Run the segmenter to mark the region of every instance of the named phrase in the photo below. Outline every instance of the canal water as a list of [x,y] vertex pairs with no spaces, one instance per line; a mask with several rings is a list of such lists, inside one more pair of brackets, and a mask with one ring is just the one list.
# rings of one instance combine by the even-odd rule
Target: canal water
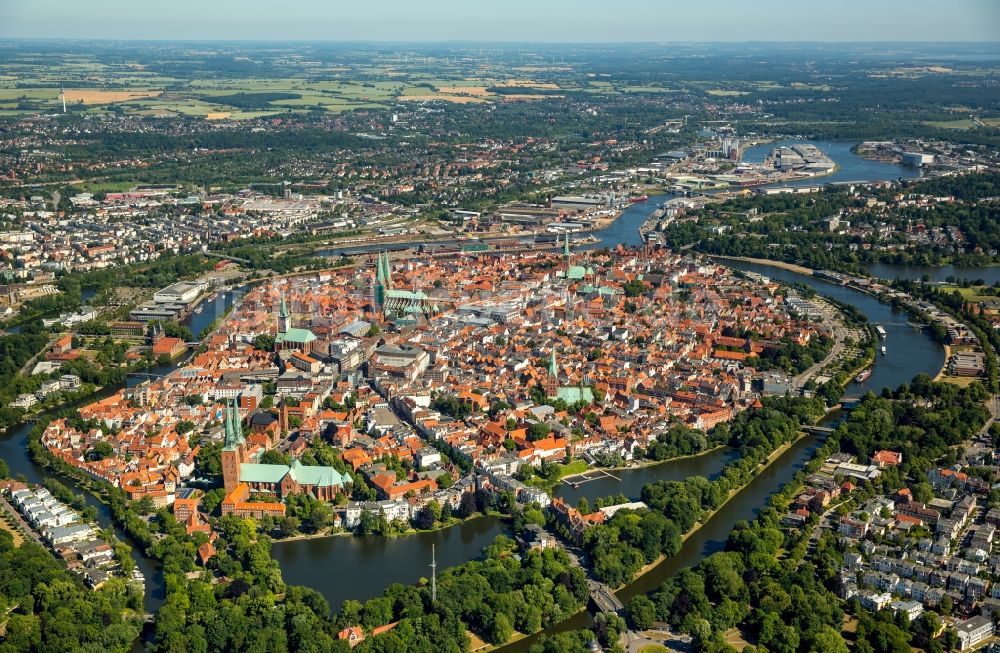
[[363,601],[379,596],[392,583],[415,584],[422,578],[431,578],[432,546],[439,570],[459,565],[477,557],[499,535],[513,535],[507,525],[495,517],[479,517],[442,530],[397,537],[357,537],[347,535],[277,542],[272,547],[272,557],[279,561],[285,583],[310,586],[322,593],[335,612],[348,599]]
[[[0,457],[7,463],[12,477],[25,479],[29,483],[41,484],[47,479],[54,479],[71,489],[74,493],[82,495],[87,505],[95,508],[97,512],[97,522],[101,527],[112,529],[118,538],[132,547],[132,556],[138,569],[145,577],[145,599],[144,603],[146,611],[155,611],[162,603],[165,597],[164,583],[159,563],[143,555],[138,544],[125,532],[114,525],[110,509],[68,477],[52,473],[32,461],[27,449],[27,437],[35,422],[31,422],[20,425],[0,434]],[[109,396],[116,388],[102,390],[97,396],[90,397],[76,405],[84,405],[93,401],[97,398]]]
[[660,481],[680,481],[692,476],[703,476],[711,480],[719,476],[726,465],[739,457],[739,450],[729,447],[714,449],[701,455],[665,461],[653,465],[610,471],[611,475],[573,485],[574,478],[559,484],[553,494],[575,506],[581,498],[587,498],[591,503],[595,499],[621,493],[633,500],[639,500],[644,484]]

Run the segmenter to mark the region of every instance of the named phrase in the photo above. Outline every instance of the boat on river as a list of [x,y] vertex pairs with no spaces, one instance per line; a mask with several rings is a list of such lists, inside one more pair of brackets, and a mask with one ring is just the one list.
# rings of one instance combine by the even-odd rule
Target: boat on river
[[881,348],[881,354],[884,356],[888,355],[887,354],[887,350],[886,346],[883,345]]
[[880,338],[886,338],[886,333],[885,328],[881,325],[877,325],[876,330]]
[[872,372],[871,368],[867,368],[858,374],[854,379],[856,383],[862,383],[870,377]]

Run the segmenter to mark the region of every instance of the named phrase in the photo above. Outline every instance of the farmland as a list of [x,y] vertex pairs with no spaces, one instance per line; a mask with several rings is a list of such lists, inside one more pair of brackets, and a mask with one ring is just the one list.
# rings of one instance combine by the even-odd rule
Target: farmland
[[511,71],[489,76],[476,75],[476,65],[430,61],[415,69],[391,56],[376,62],[351,61],[358,55],[347,53],[345,63],[295,61],[281,56],[264,68],[273,53],[252,57],[233,57],[222,61],[218,55],[193,53],[172,45],[163,61],[148,61],[149,52],[135,50],[135,61],[111,63],[98,52],[21,52],[0,63],[0,112],[7,114],[59,111],[62,88],[70,111],[97,114],[109,112],[128,115],[170,117],[201,117],[209,120],[248,119],[316,111],[335,113],[354,110],[383,109],[397,102],[472,104],[502,101],[544,99],[563,89],[558,82],[516,75]]

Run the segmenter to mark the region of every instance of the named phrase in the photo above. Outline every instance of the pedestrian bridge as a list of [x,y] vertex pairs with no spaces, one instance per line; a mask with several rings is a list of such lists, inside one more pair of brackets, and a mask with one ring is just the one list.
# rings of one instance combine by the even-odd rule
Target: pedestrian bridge
[[815,425],[809,426],[803,426],[802,429],[805,432],[812,435],[828,435],[834,432],[833,428]]

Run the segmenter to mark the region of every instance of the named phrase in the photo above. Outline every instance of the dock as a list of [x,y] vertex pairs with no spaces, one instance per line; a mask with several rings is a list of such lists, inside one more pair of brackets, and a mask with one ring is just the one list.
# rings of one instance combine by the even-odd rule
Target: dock
[[573,487],[577,487],[581,484],[605,478],[611,478],[621,482],[620,478],[604,469],[593,469],[573,476],[562,479],[562,482]]

